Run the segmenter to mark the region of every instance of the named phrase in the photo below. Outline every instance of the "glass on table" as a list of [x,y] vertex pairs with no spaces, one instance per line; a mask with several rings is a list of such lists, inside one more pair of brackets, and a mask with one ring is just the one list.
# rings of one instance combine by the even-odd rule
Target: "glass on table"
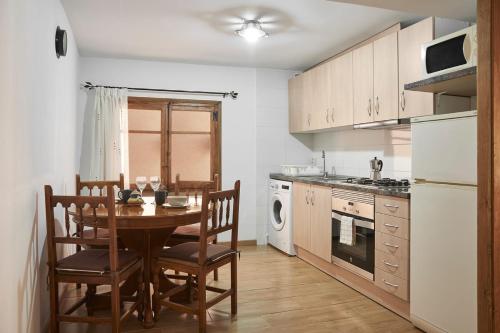
[[160,177],[156,176],[151,176],[150,179],[150,184],[154,192],[157,192],[159,189],[161,184]]
[[140,176],[136,177],[136,185],[140,192],[142,198],[143,192],[147,184],[147,178],[144,176]]

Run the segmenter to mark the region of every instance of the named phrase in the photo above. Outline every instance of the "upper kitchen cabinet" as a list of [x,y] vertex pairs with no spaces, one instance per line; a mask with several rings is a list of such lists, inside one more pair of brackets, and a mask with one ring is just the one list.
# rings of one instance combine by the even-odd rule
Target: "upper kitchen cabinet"
[[304,126],[303,109],[303,75],[298,75],[288,80],[288,85],[289,121],[289,131],[292,133],[301,132]]
[[312,87],[313,89],[313,100],[310,102],[313,107],[312,112],[311,130],[325,129],[331,127],[330,114],[330,100],[329,102],[330,81],[329,64],[325,63],[317,66],[311,70],[313,83]]
[[308,131],[312,130],[314,125],[313,118],[313,112],[315,108],[316,104],[314,96],[314,71],[307,71],[302,74],[303,77],[302,82],[302,124],[301,131]]
[[353,92],[353,52],[349,52],[337,58],[336,58],[329,63],[330,74],[329,105],[329,119],[327,114],[327,121],[328,127],[338,127],[350,125],[353,125],[353,105],[354,101]]
[[355,124],[366,123],[373,121],[373,89],[374,91],[373,68],[374,64],[373,59],[373,43],[369,43],[353,51],[353,92],[354,102],[353,100],[354,110],[353,115]]
[[433,114],[434,110],[434,98],[432,93],[409,91],[404,91],[404,84],[420,80],[422,76],[421,51],[421,45],[433,40],[434,32],[434,18],[430,17],[399,31],[398,35],[399,51],[399,118],[406,118]]
[[374,120],[378,121],[394,119],[398,119],[398,93],[399,89],[398,72],[398,36],[396,31],[373,42],[373,66],[374,72],[373,76],[374,108]]

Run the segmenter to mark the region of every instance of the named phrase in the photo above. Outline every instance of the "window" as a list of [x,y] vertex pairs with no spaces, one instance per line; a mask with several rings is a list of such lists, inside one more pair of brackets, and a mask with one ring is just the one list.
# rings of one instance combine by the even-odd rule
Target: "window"
[[149,176],[160,175],[163,183],[172,191],[177,172],[181,175],[181,179],[192,181],[208,181],[214,179],[215,174],[220,174],[220,102],[208,101],[194,101],[129,97],[129,170],[130,182],[134,183],[137,176]]

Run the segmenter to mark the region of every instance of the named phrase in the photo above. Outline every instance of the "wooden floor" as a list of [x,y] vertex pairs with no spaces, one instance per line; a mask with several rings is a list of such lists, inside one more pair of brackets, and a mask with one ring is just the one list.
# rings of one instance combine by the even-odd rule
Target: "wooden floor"
[[[285,332],[289,333],[300,332],[314,333],[321,332],[420,332],[409,322],[299,259],[295,257],[288,257],[269,247],[261,246],[242,247],[241,259],[238,273],[239,289],[238,315],[232,320],[230,316],[230,301],[226,299],[209,310],[208,323],[208,332]],[[169,310],[163,309],[155,328],[147,330],[143,329],[135,317],[128,320],[122,327],[123,332],[165,333],[188,332],[197,332],[197,321],[193,316],[178,314]],[[84,324],[63,324],[60,331],[71,333],[96,332],[109,332],[109,326],[88,326]],[[216,285],[227,287],[229,280],[229,269],[222,269],[219,281]],[[71,300],[81,291],[69,290],[67,300]]]

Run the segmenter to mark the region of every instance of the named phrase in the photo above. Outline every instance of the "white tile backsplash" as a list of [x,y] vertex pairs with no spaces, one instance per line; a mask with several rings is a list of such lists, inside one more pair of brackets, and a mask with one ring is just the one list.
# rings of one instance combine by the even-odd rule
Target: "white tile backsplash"
[[405,130],[350,130],[319,133],[313,135],[313,152],[312,156],[318,166],[322,167],[321,151],[325,149],[326,157],[326,167],[328,172],[332,173],[332,166],[335,170],[336,174],[363,177],[369,177],[369,160],[376,157],[384,162],[384,166],[382,172],[382,177],[411,178],[411,133],[409,129]]

